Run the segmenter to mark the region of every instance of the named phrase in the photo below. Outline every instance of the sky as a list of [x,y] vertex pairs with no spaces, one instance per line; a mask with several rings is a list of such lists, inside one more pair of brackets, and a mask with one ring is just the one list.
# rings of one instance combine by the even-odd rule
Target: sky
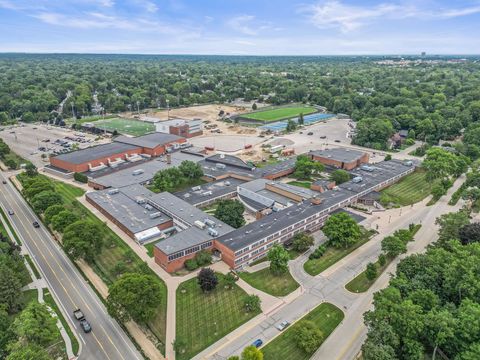
[[480,54],[480,0],[472,1],[438,0],[376,1],[328,0],[324,1],[298,0],[0,0],[0,52],[70,53],[213,54],[240,55],[343,55],[366,54],[418,54],[424,51],[428,54]]

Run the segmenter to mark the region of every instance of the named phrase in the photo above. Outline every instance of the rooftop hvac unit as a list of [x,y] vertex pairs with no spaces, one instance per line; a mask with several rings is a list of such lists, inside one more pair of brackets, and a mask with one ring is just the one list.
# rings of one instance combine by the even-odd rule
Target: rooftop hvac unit
[[162,216],[162,213],[160,212],[156,212],[154,213],[153,213],[149,215],[150,217],[150,219],[154,219]]
[[195,186],[190,189],[193,191],[197,191],[201,190],[201,187],[199,186]]
[[225,155],[224,154],[220,154],[220,158],[223,159],[225,158]]
[[119,193],[119,190],[117,189],[110,189],[109,191],[108,189],[108,194],[111,195],[113,195]]
[[216,224],[215,221],[214,221],[210,219],[206,218],[205,220],[204,218],[204,223],[208,226],[212,228],[215,228]]
[[138,169],[136,170],[135,170],[132,172],[132,176],[133,174],[135,176],[140,175],[144,173],[144,170],[142,169]]
[[194,223],[194,225],[201,229],[204,229],[206,225],[202,221],[198,220],[197,219]]
[[202,194],[203,196],[207,196],[212,195],[212,191],[207,191]]
[[142,198],[137,198],[136,201],[137,204],[144,204],[146,203],[146,199]]
[[230,186],[231,185],[230,181],[225,181],[224,185],[225,183],[225,186]]
[[213,237],[219,236],[218,235],[218,231],[217,230],[212,228],[208,228],[208,234]]
[[153,208],[150,204],[146,204],[145,206],[145,210],[146,209],[150,211],[154,209]]
[[218,169],[225,169],[226,167],[226,165],[221,163],[217,163],[216,166]]

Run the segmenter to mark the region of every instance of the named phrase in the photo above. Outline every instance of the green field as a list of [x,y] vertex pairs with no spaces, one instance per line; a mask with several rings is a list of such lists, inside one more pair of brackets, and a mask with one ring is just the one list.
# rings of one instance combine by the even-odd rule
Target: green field
[[271,272],[269,268],[266,268],[252,273],[247,272],[243,272],[239,273],[240,278],[241,278],[249,284],[254,287],[258,289],[271,295],[280,297],[285,296],[289,294],[299,287],[299,285],[294,279],[288,271],[286,274],[276,275]]
[[138,136],[155,131],[155,126],[153,123],[136,120],[132,119],[116,118],[110,118],[112,119],[99,120],[92,123],[98,128],[108,131],[112,131],[117,130],[118,133],[136,136]]
[[307,115],[313,113],[317,111],[314,107],[306,106],[297,106],[295,107],[285,107],[273,109],[244,114],[241,115],[242,118],[257,120],[267,122],[271,122],[291,118],[299,116],[300,113],[303,113],[303,115]]
[[181,360],[191,359],[196,354],[223,337],[247,321],[257,315],[257,313],[247,313],[244,308],[244,300],[247,295],[241,288],[236,285],[231,289],[226,289],[222,283],[223,274],[216,274],[219,278],[219,283],[215,290],[209,293],[203,293],[198,284],[196,278],[191,279],[184,282],[178,287],[176,294],[176,341],[185,343],[185,352],[177,352],[176,359]]
[[366,273],[366,269],[358,275],[348,283],[344,287],[349,291],[355,293],[362,293],[367,291],[375,282],[378,278],[384,271],[386,269],[393,259],[387,257],[386,262],[382,267],[378,260],[374,263],[376,267],[377,271],[377,276],[371,280],[367,278]]
[[426,177],[426,173],[424,169],[419,169],[408,175],[395,184],[381,191],[381,195],[380,202],[384,205],[392,204],[395,206],[407,206],[418,202],[426,198],[431,192],[432,183],[427,181]]
[[[288,328],[281,334],[261,349],[264,355],[264,360],[307,360],[311,358],[312,354],[308,354],[302,349],[297,346],[295,339],[295,330],[298,326],[299,322],[297,322]],[[306,315],[301,320],[306,320],[314,322],[322,332],[325,340],[333,331],[344,318],[343,312],[335,306],[329,303],[322,303]]]
[[347,248],[336,248],[329,246],[323,256],[317,259],[311,259],[307,260],[304,264],[304,269],[309,275],[315,276],[319,274],[355,250],[370,240],[375,233],[375,231],[372,230],[368,231],[363,231],[362,237],[354,244]]

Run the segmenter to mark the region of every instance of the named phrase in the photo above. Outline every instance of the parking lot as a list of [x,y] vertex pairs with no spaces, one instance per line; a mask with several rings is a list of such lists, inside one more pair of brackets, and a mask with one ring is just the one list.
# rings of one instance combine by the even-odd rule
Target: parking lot
[[[25,124],[13,126],[1,127],[0,136],[9,146],[18,155],[33,162],[38,168],[48,164],[48,157],[51,154],[69,151],[72,147],[80,149],[111,141],[106,139],[95,140],[96,136],[62,128],[49,126],[42,124]],[[42,154],[45,154],[43,159]]]

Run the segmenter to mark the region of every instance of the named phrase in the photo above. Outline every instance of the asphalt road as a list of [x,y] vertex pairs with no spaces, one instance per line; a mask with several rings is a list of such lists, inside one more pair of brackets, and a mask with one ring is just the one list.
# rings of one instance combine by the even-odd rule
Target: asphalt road
[[[80,343],[80,352],[79,359],[98,360],[128,360],[143,359],[131,341],[120,327],[116,321],[109,316],[104,305],[47,230],[42,226],[36,230],[31,223],[38,219],[28,205],[4,174],[0,172],[0,182],[7,179],[7,184],[0,184],[0,202],[5,210],[13,210],[15,214],[9,217],[14,229],[36,264],[40,272],[45,279],[49,288],[67,321],[72,325]],[[92,326],[92,332],[85,334],[73,316],[73,312],[77,308],[81,309]]]

